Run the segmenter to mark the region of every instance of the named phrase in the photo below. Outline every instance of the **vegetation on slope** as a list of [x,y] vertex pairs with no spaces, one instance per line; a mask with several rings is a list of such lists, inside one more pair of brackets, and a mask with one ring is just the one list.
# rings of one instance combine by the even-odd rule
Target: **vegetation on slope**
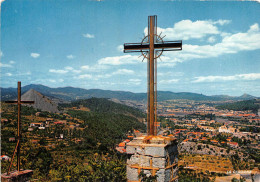
[[225,109],[239,111],[251,110],[255,113],[257,113],[257,112],[260,107],[260,101],[255,99],[253,100],[240,101],[236,102],[227,104],[220,105],[215,108],[219,109],[223,109],[223,110]]
[[[22,125],[23,130],[22,149],[21,160],[23,169],[30,169],[34,170],[34,174],[33,178],[42,181],[126,181],[126,155],[118,154],[115,150],[115,146],[124,139],[127,132],[134,129],[145,130],[145,125],[137,120],[144,115],[142,112],[136,109],[126,106],[104,99],[93,98],[74,102],[69,105],[63,105],[62,107],[69,106],[66,108],[68,116],[61,114],[53,114],[46,112],[41,113],[42,118],[57,118],[56,122],[61,119],[67,121],[67,124],[63,125],[52,123],[49,127],[44,130],[35,129],[31,132],[27,131],[29,124],[33,121],[29,121],[25,117],[33,115],[37,112],[34,108],[22,107]],[[9,142],[9,138],[15,136],[16,132],[16,112],[15,106],[7,105],[2,116],[9,120],[1,126],[2,131],[1,135],[2,141],[1,153],[6,155],[11,156],[16,142]],[[70,108],[75,107],[80,107],[80,105],[90,108],[90,111],[84,111]],[[1,168],[4,173],[7,170],[8,162],[2,162]],[[70,125],[77,125],[79,126],[71,129]],[[63,134],[63,139],[60,138],[60,134]],[[34,115],[32,118],[36,118]]]

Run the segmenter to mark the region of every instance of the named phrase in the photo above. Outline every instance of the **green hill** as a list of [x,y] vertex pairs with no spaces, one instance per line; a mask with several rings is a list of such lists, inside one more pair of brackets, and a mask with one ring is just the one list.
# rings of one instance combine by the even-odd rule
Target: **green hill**
[[225,109],[239,111],[251,110],[255,113],[257,113],[259,108],[260,108],[260,101],[259,99],[256,99],[252,100],[240,101],[236,102],[227,104],[220,105],[215,108],[220,109]]
[[91,98],[89,99],[80,100],[67,104],[60,104],[59,106],[63,108],[66,107],[79,107],[81,106],[89,108],[92,112],[107,113],[123,114],[128,115],[132,115],[136,117],[145,117],[144,113],[138,109],[124,105],[117,103],[114,102],[104,98]]
[[[137,109],[116,103],[106,99],[92,98],[90,99],[76,101],[69,104],[64,104],[60,106],[69,116],[58,113],[41,112],[41,116],[48,118],[55,118],[55,121],[66,119],[67,123],[62,125],[51,123],[49,127],[44,130],[35,129],[30,132],[27,130],[30,122],[23,117],[34,115],[37,111],[30,107],[22,106],[22,118],[23,138],[21,159],[22,167],[28,169],[34,170],[33,178],[42,181],[126,181],[126,167],[125,167],[127,156],[123,154],[120,155],[114,148],[118,143],[127,138],[125,134],[134,129],[145,131],[145,125],[139,121],[145,116],[142,112]],[[1,126],[1,134],[2,142],[1,152],[11,157],[16,142],[9,143],[9,138],[15,136],[16,126],[16,109],[10,105],[4,104],[2,116],[10,120]],[[6,171],[8,167],[9,162],[4,162],[1,167],[2,171]],[[71,107],[83,107],[88,107],[90,111],[77,110]],[[31,140],[35,140],[39,143],[32,143]],[[63,133],[63,139],[58,138]]]

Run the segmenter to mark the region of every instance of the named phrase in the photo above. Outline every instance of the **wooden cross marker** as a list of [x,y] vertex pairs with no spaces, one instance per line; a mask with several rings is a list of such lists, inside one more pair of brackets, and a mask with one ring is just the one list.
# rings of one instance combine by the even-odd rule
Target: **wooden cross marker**
[[15,151],[17,150],[17,170],[19,173],[20,169],[20,145],[21,147],[20,138],[21,140],[20,132],[21,128],[20,124],[21,118],[21,104],[34,104],[34,101],[21,101],[21,83],[19,80],[18,85],[18,96],[17,101],[5,101],[5,103],[16,104],[17,104],[18,108],[17,125],[17,144],[15,149],[14,150],[10,165],[8,169],[7,175],[9,175],[9,173],[11,169],[13,160],[15,155]]
[[144,58],[147,58],[147,66],[148,73],[147,71],[148,83],[148,91],[147,96],[148,94],[147,115],[147,127],[148,129],[147,134],[151,136],[157,135],[155,123],[157,124],[156,108],[157,98],[156,87],[157,89],[157,83],[156,82],[157,78],[156,72],[157,74],[157,64],[156,59],[160,56],[161,56],[163,51],[171,51],[182,50],[182,41],[163,41],[163,38],[160,37],[160,35],[157,35],[157,16],[149,16],[148,19],[148,36],[145,37],[141,43],[128,43],[124,44],[124,51],[125,53],[136,52],[142,52]]

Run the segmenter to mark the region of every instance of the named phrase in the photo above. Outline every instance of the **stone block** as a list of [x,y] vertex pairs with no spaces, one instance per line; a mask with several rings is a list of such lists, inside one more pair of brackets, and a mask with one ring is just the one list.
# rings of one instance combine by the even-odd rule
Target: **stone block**
[[139,180],[138,175],[138,169],[134,168],[132,168],[129,166],[127,166],[127,177],[128,181],[138,181]]
[[139,155],[132,155],[130,159],[129,159],[127,163],[130,165],[139,164],[140,162]]
[[162,157],[166,156],[166,152],[164,147],[158,147],[150,146],[152,147],[146,146],[145,149],[145,155],[148,155],[156,157]]
[[[127,181],[138,181],[138,169],[133,167],[139,166],[141,170],[143,166],[143,169],[145,175],[149,176],[152,174],[152,170],[150,167],[156,168],[157,182],[166,182],[171,181],[171,177],[177,175],[178,166],[173,166],[173,168],[165,169],[168,165],[168,161],[170,162],[169,166],[177,161],[178,154],[177,143],[171,140],[168,141],[168,138],[161,137],[155,136],[157,137],[152,137],[148,136],[149,140],[145,137],[140,137],[135,139],[127,145],[126,149],[127,153],[131,155],[130,159],[127,160]],[[152,161],[152,166],[150,165]]]
[[164,158],[158,157],[154,157],[152,158],[153,166],[153,167],[164,168],[166,167],[166,159]]
[[136,149],[136,153],[143,155],[145,154],[144,148],[140,146],[137,146]]
[[136,153],[136,147],[135,146],[131,146],[127,145],[126,150],[127,155],[128,154],[132,154]]
[[150,165],[150,160],[153,159],[149,156],[140,156],[140,166],[145,167],[149,167]]
[[159,170],[158,170],[156,174],[157,176],[157,182],[165,182],[166,178],[165,180],[165,169],[161,169]]

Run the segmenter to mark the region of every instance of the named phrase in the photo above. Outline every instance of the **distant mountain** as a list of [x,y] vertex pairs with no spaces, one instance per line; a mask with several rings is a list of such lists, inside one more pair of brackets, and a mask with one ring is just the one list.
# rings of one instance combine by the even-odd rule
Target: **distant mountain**
[[37,109],[39,109],[43,111],[46,111],[55,113],[59,112],[58,107],[58,105],[49,98],[34,90],[35,89],[31,89],[25,93],[21,96],[21,99],[24,101],[33,101],[35,102],[32,106]]
[[[116,91],[96,89],[86,89],[70,87],[51,88],[43,85],[38,85],[32,84],[22,87],[22,93],[24,93],[31,89],[33,89],[51,98],[55,98],[67,101],[71,101],[75,100],[91,98],[91,97],[102,98],[114,98],[120,100],[147,101],[147,93],[136,93],[124,91]],[[207,100],[216,101],[232,100],[236,101],[241,100],[255,99],[256,97],[246,94],[239,97],[234,97],[223,95],[208,96],[201,94],[186,92],[181,92],[177,93],[168,91],[158,91],[157,96],[158,94],[158,101],[178,99],[186,99],[199,101],[203,101]],[[16,89],[12,88],[1,88],[1,100],[7,100],[16,98]]]

